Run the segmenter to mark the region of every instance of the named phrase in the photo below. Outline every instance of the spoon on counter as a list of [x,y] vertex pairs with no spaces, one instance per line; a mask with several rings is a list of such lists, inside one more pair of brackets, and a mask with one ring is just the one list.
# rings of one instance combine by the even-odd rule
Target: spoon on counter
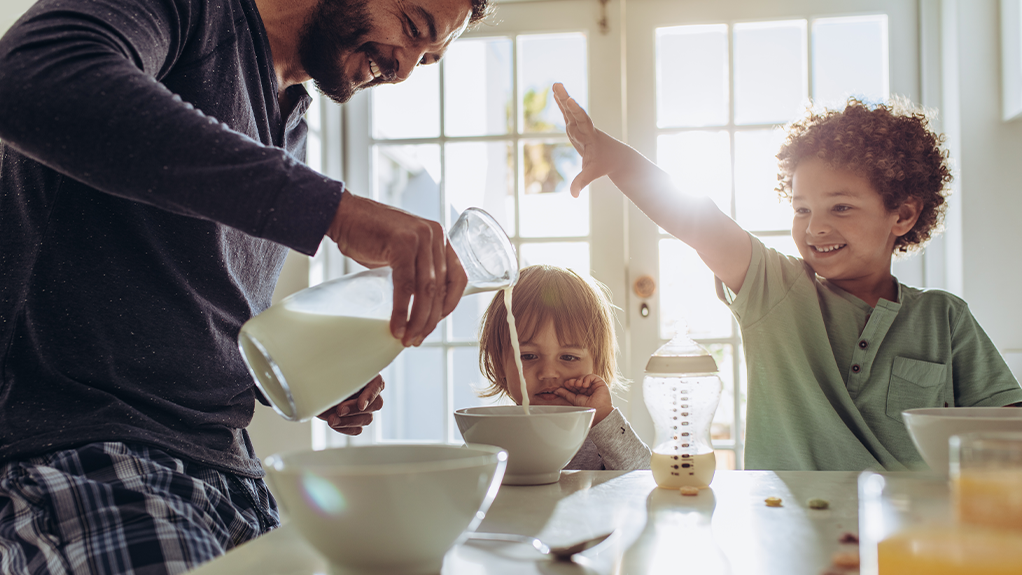
[[566,546],[551,547],[539,539],[531,536],[515,534],[499,533],[473,532],[466,539],[473,540],[526,543],[542,554],[551,556],[557,560],[571,560],[571,556],[596,546],[611,536],[613,532],[603,534]]

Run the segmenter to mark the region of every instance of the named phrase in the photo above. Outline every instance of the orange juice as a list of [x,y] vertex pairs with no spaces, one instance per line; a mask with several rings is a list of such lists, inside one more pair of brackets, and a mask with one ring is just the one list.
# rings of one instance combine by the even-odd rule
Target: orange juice
[[[996,528],[1022,530],[1022,469],[966,469],[953,478],[953,497],[959,520],[965,523],[984,525]],[[1021,565],[1018,572],[1022,572]]]
[[950,527],[915,527],[895,534],[881,541],[877,549],[880,575],[1017,575],[1022,571],[1022,533],[973,527],[960,528]]

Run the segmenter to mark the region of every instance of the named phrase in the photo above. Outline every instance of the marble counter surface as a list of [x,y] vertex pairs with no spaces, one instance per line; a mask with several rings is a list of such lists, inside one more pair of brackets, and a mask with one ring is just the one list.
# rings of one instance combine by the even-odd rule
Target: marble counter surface
[[[857,552],[857,545],[841,542],[842,534],[858,532],[856,472],[805,472],[719,471],[710,486],[697,496],[682,496],[678,491],[657,488],[649,471],[564,471],[558,483],[539,486],[502,486],[478,531],[516,533],[537,536],[551,545],[567,544],[612,530],[615,534],[604,543],[575,557],[574,562],[558,562],[543,556],[523,544],[470,541],[456,546],[446,555],[442,575],[617,574],[682,573],[752,575],[820,575],[831,568],[833,555],[840,551]],[[191,572],[195,575],[233,574],[296,575],[327,573],[327,567],[318,553],[306,544],[292,526],[286,525]],[[827,510],[809,509],[807,501],[816,497],[830,502]],[[781,497],[782,507],[767,507],[766,497]]]

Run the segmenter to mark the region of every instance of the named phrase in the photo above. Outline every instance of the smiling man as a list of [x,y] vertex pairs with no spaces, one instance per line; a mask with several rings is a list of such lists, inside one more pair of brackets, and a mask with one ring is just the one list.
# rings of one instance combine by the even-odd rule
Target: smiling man
[[[406,79],[416,66],[436,63],[456,37],[489,13],[486,0],[39,0],[0,40],[0,520],[0,571],[7,573],[181,573],[279,525],[278,513],[245,430],[260,397],[236,347],[241,324],[267,307],[288,248],[312,255],[327,236],[341,252],[366,265],[394,267],[395,299],[390,331],[406,345],[418,345],[457,303],[467,281],[440,225],[358,196],[303,164],[307,129],[303,117],[311,99],[302,84],[310,79],[340,103],[361,89]],[[320,416],[341,433],[358,434],[381,406],[382,379],[376,378],[360,393]]]

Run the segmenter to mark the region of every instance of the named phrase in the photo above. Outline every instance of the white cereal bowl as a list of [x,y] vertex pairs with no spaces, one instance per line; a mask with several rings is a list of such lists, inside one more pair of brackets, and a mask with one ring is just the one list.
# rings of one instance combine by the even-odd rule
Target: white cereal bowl
[[453,413],[464,440],[470,443],[496,445],[508,451],[508,461],[503,483],[507,485],[532,485],[553,483],[559,480],[561,469],[574,457],[585,441],[595,413],[595,409],[573,406],[530,406],[530,414],[526,415],[522,406],[487,406],[458,409]]
[[902,416],[912,441],[931,470],[942,475],[947,475],[949,471],[949,440],[951,436],[970,432],[991,431],[1022,431],[1022,408],[988,407],[959,407],[955,408],[919,408],[902,411]]
[[277,454],[266,458],[265,465],[271,489],[299,532],[329,562],[331,575],[379,573],[402,575],[439,574],[445,554],[467,530],[472,531],[483,518],[499,488],[507,460],[507,452],[489,445],[425,445],[379,445]]

